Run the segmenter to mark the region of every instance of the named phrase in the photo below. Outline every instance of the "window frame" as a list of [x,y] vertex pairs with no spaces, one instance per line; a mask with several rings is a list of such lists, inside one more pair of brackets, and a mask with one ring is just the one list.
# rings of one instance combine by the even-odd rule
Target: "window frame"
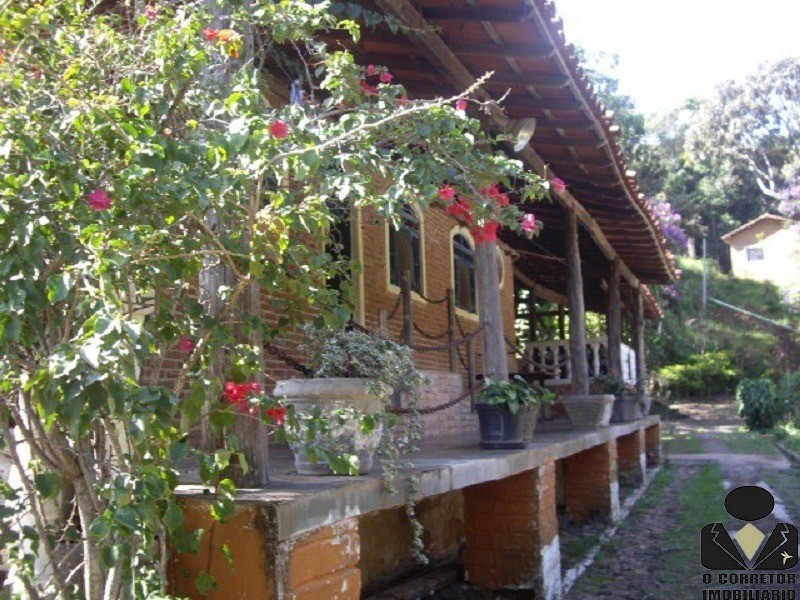
[[[412,289],[412,299],[422,302],[426,302],[423,297],[427,295],[426,274],[425,237],[425,223],[424,214],[418,205],[411,203],[405,204],[415,213],[419,226],[419,252],[420,272],[419,291]],[[386,220],[385,229],[385,278],[387,291],[393,294],[400,294],[401,290],[400,286],[392,281],[392,265],[391,238],[392,232],[399,233],[399,230],[395,230],[393,224],[388,220]]]

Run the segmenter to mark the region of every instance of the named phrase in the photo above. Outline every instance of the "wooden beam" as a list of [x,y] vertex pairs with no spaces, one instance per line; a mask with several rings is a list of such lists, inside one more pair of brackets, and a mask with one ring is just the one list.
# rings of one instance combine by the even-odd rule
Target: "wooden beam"
[[458,7],[430,7],[422,8],[422,17],[427,20],[445,20],[502,22],[518,22],[532,19],[534,12],[526,6],[505,8],[499,7],[480,7],[460,6]]
[[525,73],[503,72],[496,72],[487,80],[486,85],[512,85],[540,87],[561,88],[566,87],[569,83],[569,77],[566,75],[558,75]]
[[514,277],[516,278],[533,292],[535,292],[536,297],[551,302],[555,303],[561,306],[569,304],[567,296],[559,293],[549,288],[545,287],[540,283],[534,281],[519,269],[515,267],[514,272]]
[[560,111],[579,110],[582,108],[580,103],[574,99],[552,98],[535,98],[531,96],[530,99],[514,98],[508,98],[501,104],[505,108],[517,109],[546,110]]
[[647,392],[647,378],[645,356],[644,315],[644,301],[641,286],[636,286],[633,290],[634,347],[636,360],[637,392],[643,395]]
[[575,157],[565,157],[557,159],[553,159],[550,161],[550,165],[573,166],[577,165],[582,166],[605,167],[609,167],[613,164],[607,160],[609,159],[589,158],[585,158],[579,156]]
[[586,352],[585,308],[583,282],[579,244],[579,229],[577,217],[574,211],[569,210],[565,225],[565,241],[567,258],[569,269],[568,290],[570,317],[570,336],[569,340],[571,373],[574,394],[588,394],[589,389],[588,366]]
[[607,331],[608,341],[608,350],[609,368],[615,370],[620,377],[622,376],[621,343],[621,312],[620,281],[619,260],[616,260],[611,263],[608,285]]
[[564,147],[585,148],[597,149],[604,147],[605,143],[601,141],[579,140],[564,137],[560,137],[551,135],[535,134],[532,139],[531,142],[534,146],[538,144],[545,145],[555,145]]
[[540,118],[540,125],[543,127],[548,127],[565,130],[576,130],[580,131],[587,130],[593,131],[590,121],[586,118],[570,119],[556,119]]
[[476,270],[475,274],[478,302],[478,310],[483,331],[482,335],[484,376],[496,380],[508,380],[508,357],[506,349],[498,264],[497,257],[497,242],[486,242],[475,247],[475,262]]
[[459,42],[455,48],[456,54],[460,56],[487,56],[518,59],[544,59],[552,57],[555,52],[554,46],[539,44],[506,44],[484,43],[469,43]]

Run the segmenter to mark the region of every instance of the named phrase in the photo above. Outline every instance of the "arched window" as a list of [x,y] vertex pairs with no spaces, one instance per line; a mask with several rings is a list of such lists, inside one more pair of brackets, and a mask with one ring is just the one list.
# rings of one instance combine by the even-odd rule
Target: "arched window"
[[453,278],[455,301],[456,307],[474,313],[476,308],[475,271],[474,250],[466,236],[462,234],[456,234],[453,238]]
[[419,293],[423,293],[422,241],[420,217],[410,205],[405,204],[401,212],[401,225],[399,229],[389,226],[390,281],[390,283],[400,287],[403,273],[408,270],[411,276],[411,289]]

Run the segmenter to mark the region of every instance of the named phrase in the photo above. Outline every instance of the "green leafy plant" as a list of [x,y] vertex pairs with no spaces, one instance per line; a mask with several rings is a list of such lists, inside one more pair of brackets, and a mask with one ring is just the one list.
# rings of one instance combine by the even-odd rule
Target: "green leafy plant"
[[687,363],[666,366],[659,370],[656,375],[661,391],[674,398],[689,397],[698,397],[731,392],[735,387],[740,375],[739,371],[735,368],[730,353],[721,351],[692,355]]
[[779,384],[778,391],[779,396],[786,406],[788,410],[791,410],[794,418],[794,424],[800,427],[800,370],[785,373],[781,379]]
[[536,382],[526,382],[520,375],[516,375],[508,380],[494,380],[487,378],[484,386],[479,395],[479,401],[485,404],[507,408],[513,414],[517,414],[522,407],[552,404],[558,395]]
[[623,379],[616,373],[612,369],[608,372],[593,377],[590,383],[590,390],[602,394],[611,394],[620,399],[624,393],[630,393],[634,391],[631,386],[626,385]]
[[743,379],[736,390],[736,398],[739,410],[739,414],[745,421],[748,428],[752,430],[761,430],[770,429],[779,423],[784,416],[786,407],[782,399],[778,396],[775,384],[770,379],[762,378],[758,379]]

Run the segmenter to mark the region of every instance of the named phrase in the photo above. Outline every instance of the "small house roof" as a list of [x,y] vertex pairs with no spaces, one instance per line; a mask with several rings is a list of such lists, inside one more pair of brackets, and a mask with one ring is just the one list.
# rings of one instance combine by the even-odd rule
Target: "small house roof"
[[760,223],[767,221],[794,222],[790,219],[782,216],[765,213],[754,219],[742,225],[736,229],[722,236],[721,239],[730,245],[731,241],[740,234]]

